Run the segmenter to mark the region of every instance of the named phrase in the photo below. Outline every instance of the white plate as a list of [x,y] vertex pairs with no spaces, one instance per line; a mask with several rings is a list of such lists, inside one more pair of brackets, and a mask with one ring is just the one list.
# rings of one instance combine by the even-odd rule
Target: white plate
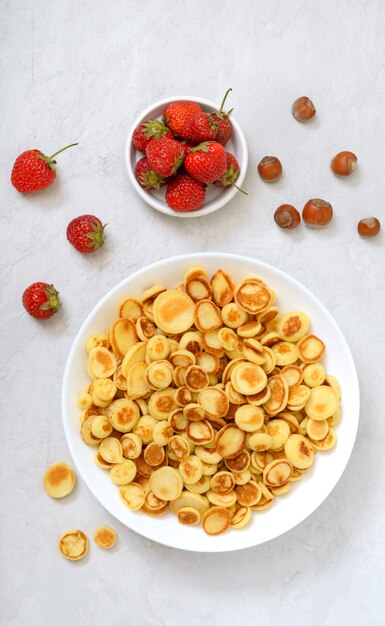
[[[219,105],[209,100],[188,96],[174,96],[159,101],[151,105],[139,115],[132,125],[127,138],[125,149],[125,161],[128,174],[132,184],[139,196],[148,204],[160,212],[174,217],[185,218],[191,218],[203,216],[218,210],[230,201],[238,191],[233,185],[225,189],[211,184],[207,187],[205,201],[201,208],[190,212],[176,212],[168,206],[164,197],[166,186],[158,190],[149,191],[142,188],[135,178],[134,171],[137,161],[145,155],[135,149],[132,143],[132,136],[135,129],[143,122],[150,119],[160,119],[167,105],[172,102],[183,100],[192,100],[201,105],[202,110],[210,112],[218,110]],[[241,187],[247,172],[248,158],[248,151],[246,141],[243,133],[235,118],[231,115],[233,130],[232,137],[224,148],[236,157],[239,165],[239,174],[236,184]]]
[[[105,508],[125,525],[144,536],[165,545],[192,551],[213,552],[231,551],[257,545],[279,536],[305,519],[323,502],[339,480],[348,462],[355,441],[359,417],[359,386],[354,362],[345,338],[331,315],[315,296],[297,281],[280,270],[257,260],[236,255],[216,253],[199,253],[176,257],[153,264],[124,279],[107,294],[90,313],[77,334],[66,364],[62,392],[62,406],[64,429],[69,448],[79,473],[94,495]],[[332,451],[317,453],[313,468],[297,483],[293,483],[290,494],[277,500],[267,511],[253,513],[251,524],[241,531],[231,530],[217,537],[210,537],[199,527],[188,527],[180,525],[173,514],[167,513],[157,519],[138,512],[130,512],[119,499],[118,487],[111,482],[108,472],[98,467],[94,461],[95,448],[84,445],[79,433],[79,410],[76,404],[76,396],[83,392],[89,381],[86,371],[87,356],[85,350],[86,339],[92,334],[106,331],[116,317],[119,304],[126,298],[139,296],[142,291],[153,284],[163,284],[171,289],[180,283],[184,272],[194,264],[203,264],[211,275],[220,267],[230,273],[236,281],[248,275],[260,275],[277,293],[278,306],[282,312],[298,309],[303,310],[311,317],[311,330],[323,339],[327,348],[323,362],[328,373],[335,375],[340,382],[342,390],[342,419],[337,428],[337,445]]]

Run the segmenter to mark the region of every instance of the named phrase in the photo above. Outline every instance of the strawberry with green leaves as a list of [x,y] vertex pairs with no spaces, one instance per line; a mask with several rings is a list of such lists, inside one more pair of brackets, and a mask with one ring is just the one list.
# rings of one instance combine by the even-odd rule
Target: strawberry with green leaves
[[211,183],[219,179],[225,173],[227,166],[227,159],[225,150],[221,144],[213,141],[206,141],[191,149],[185,159],[185,169],[190,176],[202,183]]
[[54,286],[44,282],[36,282],[27,287],[22,296],[22,302],[25,309],[33,318],[40,320],[46,320],[52,317],[59,309],[61,305],[58,293],[54,287]]
[[75,218],[67,225],[67,239],[75,248],[75,249],[84,254],[92,253],[104,244],[104,227],[100,219],[93,215],[87,214]]
[[159,174],[153,169],[151,167],[147,158],[148,157],[142,157],[136,164],[134,172],[136,179],[141,186],[142,187],[147,190],[158,189],[167,183],[167,179],[166,179]]
[[46,156],[39,150],[35,149],[26,151],[18,156],[14,164],[11,175],[11,183],[20,193],[30,193],[43,190],[49,187],[54,181],[56,177],[56,161],[54,158],[60,153],[77,144],[73,143],[61,149],[50,156]]
[[170,129],[158,120],[148,120],[148,121],[141,123],[135,130],[133,134],[132,141],[133,145],[138,151],[145,152],[146,147],[151,140],[166,137],[173,139],[174,137]]
[[223,99],[220,109],[216,112],[211,115],[211,121],[215,124],[216,128],[216,135],[215,140],[222,145],[225,146],[229,140],[232,134],[232,123],[230,117],[232,109],[226,113],[223,109],[226,100],[229,93],[233,89],[229,88],[226,93]]
[[180,136],[187,121],[190,117],[201,110],[200,105],[193,101],[176,101],[168,104],[163,114],[164,123],[167,125],[176,136]]
[[185,152],[180,143],[175,140],[167,138],[153,139],[146,147],[146,156],[151,167],[156,172],[163,177],[169,177],[174,175],[183,162]]
[[169,207],[178,212],[188,212],[200,208],[204,202],[206,190],[205,189],[205,185],[193,179],[188,174],[182,173],[184,174],[178,174],[168,185],[165,196],[166,201]]
[[229,140],[232,133],[232,125],[229,116],[231,112],[225,113],[223,109],[228,94],[231,90],[231,88],[226,92],[220,108],[217,112],[210,113],[202,111],[196,113],[188,119],[182,131],[181,135],[182,139],[192,143],[200,143],[206,141],[213,140],[217,141],[223,145]]

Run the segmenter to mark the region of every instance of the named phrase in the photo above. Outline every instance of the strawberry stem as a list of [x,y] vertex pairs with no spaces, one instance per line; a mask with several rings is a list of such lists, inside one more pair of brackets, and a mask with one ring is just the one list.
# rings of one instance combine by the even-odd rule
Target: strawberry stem
[[52,155],[48,157],[46,157],[46,163],[49,165],[53,160],[55,156],[71,147],[78,145],[78,143],[73,143],[59,150]]
[[222,113],[225,102],[230,91],[232,91],[232,88],[229,88],[226,92],[220,107],[219,112],[220,113]]
[[230,181],[231,185],[232,185],[239,191],[246,195],[249,195],[248,192],[247,192],[235,184],[234,182]]

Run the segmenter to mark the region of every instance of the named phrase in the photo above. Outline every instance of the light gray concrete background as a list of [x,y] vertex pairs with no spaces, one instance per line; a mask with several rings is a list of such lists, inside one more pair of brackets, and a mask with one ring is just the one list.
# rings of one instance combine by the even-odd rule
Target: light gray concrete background
[[[261,624],[294,626],[377,625],[384,624],[384,459],[385,423],[383,415],[384,295],[384,234],[369,242],[357,237],[357,219],[375,214],[385,222],[384,138],[385,134],[385,4],[381,1],[249,0],[79,1],[1,1],[0,5],[1,285],[1,527],[0,548],[1,588],[0,623],[15,626],[144,626]],[[330,497],[308,520],[278,539],[258,548],[226,555],[198,555],[170,550],[134,534],[109,516],[80,481],[67,501],[50,501],[40,483],[46,465],[58,459],[71,461],[64,438],[60,410],[60,388],[66,356],[81,322],[106,291],[137,268],[170,255],[201,250],[237,252],[267,261],[297,278],[324,302],[340,325],[352,349],[361,382],[362,408],[358,439],[346,472]],[[188,93],[219,101],[229,85],[234,89],[229,102],[245,132],[250,152],[250,165],[245,184],[249,197],[238,195],[226,208],[205,218],[186,221],[161,215],[142,203],[127,181],[123,158],[127,130],[138,113],[153,101],[173,94]],[[58,180],[49,190],[28,198],[18,194],[8,182],[13,161],[22,150],[36,147],[50,154],[73,140],[80,145],[58,158]],[[326,198],[335,208],[334,222],[320,233],[302,227],[291,233],[280,231],[272,220],[274,209],[284,201],[301,208],[309,197]],[[91,536],[94,528],[103,522],[114,526],[120,535],[116,548],[109,554],[92,545],[88,557],[80,563],[65,562],[56,550],[56,540],[65,529],[81,527]],[[70,218],[90,211],[108,223],[106,246],[92,257],[82,257],[66,242],[65,230]],[[43,327],[22,311],[21,294],[26,286],[37,279],[55,283],[64,303],[61,313]],[[335,179],[329,168],[330,156],[344,148],[358,153],[359,167],[350,180]],[[265,154],[279,155],[285,169],[281,181],[269,187],[256,176],[256,165]],[[318,108],[317,118],[310,125],[300,125],[291,117],[291,102],[300,95],[310,95]]]

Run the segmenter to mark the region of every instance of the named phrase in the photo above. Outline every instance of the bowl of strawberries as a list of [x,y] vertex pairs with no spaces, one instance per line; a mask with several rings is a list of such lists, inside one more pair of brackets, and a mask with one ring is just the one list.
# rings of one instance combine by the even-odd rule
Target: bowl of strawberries
[[196,217],[214,212],[230,201],[240,189],[246,174],[248,159],[248,150],[243,132],[230,111],[223,111],[230,88],[219,106],[209,100],[180,96],[163,99],[150,106],[137,117],[128,135],[125,153],[126,165],[129,177],[136,191],[145,202],[162,213],[179,217]]

